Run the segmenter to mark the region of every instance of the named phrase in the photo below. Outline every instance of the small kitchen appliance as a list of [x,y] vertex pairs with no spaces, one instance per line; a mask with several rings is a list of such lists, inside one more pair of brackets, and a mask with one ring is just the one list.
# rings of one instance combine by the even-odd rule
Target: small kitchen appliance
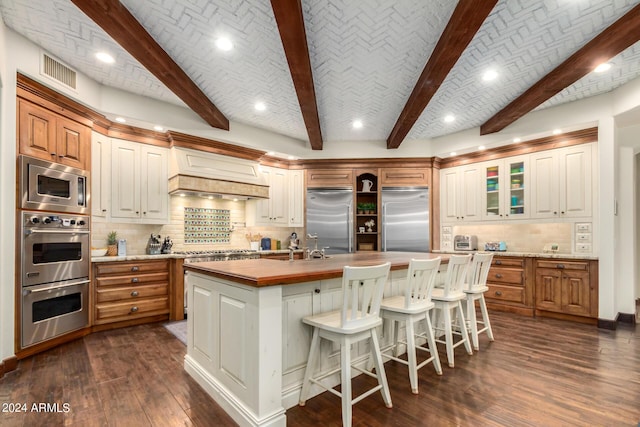
[[493,241],[494,242],[486,242],[484,246],[484,250],[487,251],[506,251],[507,246],[505,241],[501,241],[497,242]]
[[477,236],[473,235],[456,235],[454,238],[454,250],[459,251],[468,251],[477,250]]

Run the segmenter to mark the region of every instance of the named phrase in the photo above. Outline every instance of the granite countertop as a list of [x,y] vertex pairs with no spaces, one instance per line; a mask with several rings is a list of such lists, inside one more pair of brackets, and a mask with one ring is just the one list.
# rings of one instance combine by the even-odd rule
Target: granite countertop
[[[108,262],[129,261],[151,260],[158,259],[183,259],[188,256],[185,254],[170,253],[172,254],[160,254],[156,255],[142,254],[134,254],[123,256],[110,256],[92,257],[91,260],[92,263]],[[286,249],[281,250],[266,250],[256,252],[259,254],[288,254],[290,250]],[[299,253],[302,252],[302,249],[298,249],[293,252]]]
[[[592,260],[597,260],[600,258],[596,255],[588,254],[553,253],[518,252],[514,251],[493,251],[488,253],[493,253],[497,256],[529,257],[539,258],[560,259]],[[463,254],[481,252],[487,252],[485,251],[451,251],[435,250],[431,253],[452,254]]]
[[185,271],[192,271],[227,280],[256,287],[293,284],[342,277],[344,266],[370,266],[390,262],[392,270],[401,270],[407,268],[412,258],[433,258],[441,255],[443,264],[448,262],[448,256],[444,254],[437,254],[409,252],[362,252],[347,254],[331,255],[325,259],[299,260],[252,259],[239,262],[235,261],[202,262],[185,265]]

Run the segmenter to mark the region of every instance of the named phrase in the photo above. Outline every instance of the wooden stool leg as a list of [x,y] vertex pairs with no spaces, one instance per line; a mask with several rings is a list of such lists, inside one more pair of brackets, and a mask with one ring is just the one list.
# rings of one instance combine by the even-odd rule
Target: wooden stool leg
[[485,300],[484,295],[481,295],[479,300],[480,302],[480,306],[485,329],[486,329],[488,337],[490,341],[494,341],[494,337],[492,331],[487,308]]
[[413,393],[418,395],[418,384],[417,363],[416,356],[415,339],[414,324],[412,319],[408,318],[406,322],[406,335],[407,347],[406,349],[408,361],[408,368],[411,387]]
[[314,327],[311,345],[310,347],[307,365],[305,371],[302,387],[299,400],[299,405],[304,406],[308,397],[310,391],[311,383],[310,379],[315,371],[315,366],[320,350],[320,343],[319,330]]
[[377,335],[375,330],[371,330],[371,349],[372,349],[378,382],[382,387],[381,391],[383,400],[388,408],[392,408],[392,403],[383,362],[381,354]]
[[433,363],[437,374],[442,376],[442,369],[436,344],[433,330],[429,314],[425,315],[426,329],[426,336],[429,347],[430,353],[433,358]]
[[465,348],[468,354],[472,356],[473,352],[470,341],[467,331],[466,326],[463,310],[462,302],[458,301],[457,305],[457,309],[460,323],[462,325],[460,329],[461,329],[461,333]]
[[341,391],[342,411],[343,427],[350,427],[352,420],[352,401],[351,378],[351,359],[350,350],[351,344],[349,340],[345,338],[342,338],[341,343]]
[[453,340],[452,329],[451,308],[448,306],[443,308],[444,322],[444,327],[446,347],[447,357],[448,363],[450,367],[454,368],[454,355]]
[[479,350],[478,326],[477,325],[475,306],[475,300],[473,295],[467,295],[467,320],[471,334],[472,343],[475,350]]

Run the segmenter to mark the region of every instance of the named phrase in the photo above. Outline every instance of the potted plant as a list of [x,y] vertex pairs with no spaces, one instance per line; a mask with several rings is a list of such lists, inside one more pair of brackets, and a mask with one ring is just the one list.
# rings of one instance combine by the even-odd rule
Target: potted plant
[[362,202],[358,202],[357,205],[357,213],[360,214],[364,214],[367,208],[367,205],[369,204]]
[[118,250],[117,249],[117,233],[116,231],[112,231],[108,233],[107,238],[107,254],[105,254],[109,256],[113,256],[117,255]]
[[367,214],[374,214],[376,209],[376,204],[374,203],[369,203],[365,204],[367,205],[365,209]]

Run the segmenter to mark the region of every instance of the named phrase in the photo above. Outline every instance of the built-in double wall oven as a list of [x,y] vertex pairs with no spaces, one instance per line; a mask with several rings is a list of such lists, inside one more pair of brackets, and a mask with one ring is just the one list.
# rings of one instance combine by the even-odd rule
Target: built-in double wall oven
[[22,202],[20,236],[21,342],[22,349],[88,326],[89,321],[90,217],[86,215],[88,198],[88,175],[85,171],[35,159],[21,156],[20,165]]

